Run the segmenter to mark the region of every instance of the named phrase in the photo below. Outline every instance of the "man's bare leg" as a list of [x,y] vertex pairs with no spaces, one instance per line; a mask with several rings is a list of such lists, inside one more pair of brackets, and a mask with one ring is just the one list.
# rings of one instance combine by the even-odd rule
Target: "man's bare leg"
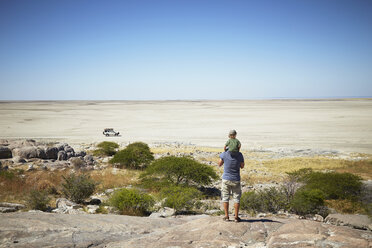
[[235,214],[235,218],[238,218],[239,211],[240,205],[240,203],[236,203],[234,204]]
[[225,213],[225,217],[227,217],[228,219],[229,215],[229,202],[223,202],[224,209]]

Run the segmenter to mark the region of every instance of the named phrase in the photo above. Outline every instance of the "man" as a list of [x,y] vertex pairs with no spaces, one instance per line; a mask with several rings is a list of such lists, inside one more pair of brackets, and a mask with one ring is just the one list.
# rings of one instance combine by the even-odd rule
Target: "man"
[[241,194],[240,173],[240,169],[244,168],[244,158],[241,152],[234,153],[228,152],[230,151],[226,151],[220,154],[219,166],[224,165],[224,171],[222,177],[222,191],[221,189],[222,196],[222,200],[225,213],[224,221],[229,221],[229,212],[228,214],[229,206],[229,200],[231,194],[234,202],[235,214],[235,222],[240,222],[241,220],[238,215],[239,211]]

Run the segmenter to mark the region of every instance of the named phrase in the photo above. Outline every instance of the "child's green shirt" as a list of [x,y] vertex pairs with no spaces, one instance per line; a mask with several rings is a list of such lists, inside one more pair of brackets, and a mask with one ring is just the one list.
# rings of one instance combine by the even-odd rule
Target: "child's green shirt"
[[231,138],[226,142],[225,146],[227,146],[229,151],[232,152],[238,152],[239,150],[239,146],[240,148],[241,144],[239,140],[235,138],[236,139],[231,139]]

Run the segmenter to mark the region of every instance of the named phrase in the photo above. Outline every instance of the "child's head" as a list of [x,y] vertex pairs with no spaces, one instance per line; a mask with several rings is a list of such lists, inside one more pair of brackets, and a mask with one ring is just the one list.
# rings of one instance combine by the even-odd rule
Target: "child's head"
[[235,138],[237,134],[236,130],[230,130],[228,137],[231,138]]

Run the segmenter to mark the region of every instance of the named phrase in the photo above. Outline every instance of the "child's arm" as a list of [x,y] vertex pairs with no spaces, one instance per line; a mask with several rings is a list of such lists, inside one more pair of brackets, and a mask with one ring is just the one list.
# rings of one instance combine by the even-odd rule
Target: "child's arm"
[[239,140],[238,147],[238,151],[240,151],[241,145],[240,141]]
[[224,147],[224,151],[226,151],[226,146],[227,148],[226,144]]

